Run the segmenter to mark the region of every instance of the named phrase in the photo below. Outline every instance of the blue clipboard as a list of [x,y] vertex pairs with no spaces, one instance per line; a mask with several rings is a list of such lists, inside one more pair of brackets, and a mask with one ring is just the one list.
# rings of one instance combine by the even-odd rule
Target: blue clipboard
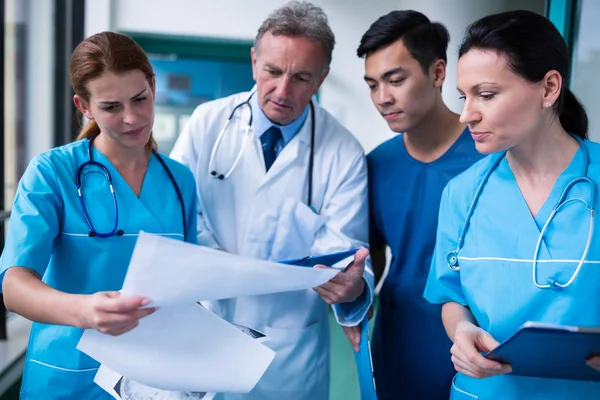
[[375,379],[374,379],[372,358],[368,331],[369,325],[368,317],[366,315],[360,325],[361,329],[361,338],[359,351],[354,353],[357,369],[361,395],[361,400],[377,400]]
[[356,248],[350,250],[318,256],[308,256],[303,258],[281,261],[278,262],[280,263],[299,266],[313,267],[316,265],[323,265],[331,267],[333,265],[353,255],[360,249]]
[[527,322],[515,334],[501,344],[497,348],[485,355],[486,358],[506,363],[510,363],[512,367],[512,375],[590,381],[600,381],[600,373],[587,365],[586,360],[590,355],[600,353],[600,328],[591,328]]

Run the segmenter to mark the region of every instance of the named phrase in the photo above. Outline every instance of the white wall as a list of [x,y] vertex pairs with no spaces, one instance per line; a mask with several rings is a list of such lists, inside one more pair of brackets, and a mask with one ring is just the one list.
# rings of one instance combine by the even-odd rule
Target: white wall
[[[35,1],[35,5],[30,3],[27,9],[28,16],[27,25],[26,99],[26,110],[27,116],[25,128],[26,132],[26,159],[29,160],[38,154],[52,147],[54,140],[54,117],[52,103],[53,103],[54,83],[54,29],[53,22],[54,4],[50,1]],[[27,1],[33,4],[32,0]]]
[[[363,80],[364,70],[364,61],[356,57],[356,49],[362,35],[379,16],[395,9],[414,9],[425,13],[430,19],[444,23],[449,30],[452,38],[449,49],[449,66],[448,77],[444,90],[444,99],[453,110],[459,111],[462,106],[456,94],[456,50],[465,27],[471,22],[485,15],[517,7],[530,9],[543,13],[544,0],[352,0],[312,0],[316,4],[322,6],[329,18],[332,29],[337,37],[330,74],[322,87],[321,103],[346,126],[350,129],[368,151],[393,135],[370,101],[366,84]],[[94,22],[85,27],[87,35],[106,29],[121,31],[149,32],[167,34],[230,38],[252,40],[259,26],[268,13],[286,2],[285,0],[264,0],[256,1],[238,0],[216,1],[210,0],[86,0],[86,10]]]

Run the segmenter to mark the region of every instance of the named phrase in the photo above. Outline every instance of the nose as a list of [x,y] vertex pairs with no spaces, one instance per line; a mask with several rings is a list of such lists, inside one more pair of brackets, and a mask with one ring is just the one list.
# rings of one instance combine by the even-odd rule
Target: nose
[[472,103],[472,100],[466,99],[459,119],[462,124],[474,125],[481,120],[481,114]]
[[287,99],[291,90],[291,85],[292,83],[291,78],[286,75],[282,75],[278,81],[275,93],[277,97],[281,99]]
[[136,122],[138,118],[138,115],[134,107],[130,105],[126,105],[124,106],[123,115],[123,122],[128,125],[135,125]]
[[385,86],[387,85],[381,85],[377,91],[376,97],[376,101],[378,105],[383,107],[388,106],[394,103],[394,99],[392,95],[390,90]]

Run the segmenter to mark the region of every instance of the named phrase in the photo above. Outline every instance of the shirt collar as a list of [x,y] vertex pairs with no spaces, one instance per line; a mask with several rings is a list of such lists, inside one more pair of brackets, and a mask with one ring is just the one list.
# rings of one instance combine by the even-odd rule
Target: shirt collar
[[289,143],[301,129],[307,117],[309,104],[306,106],[302,114],[298,118],[287,125],[283,126],[275,124],[267,117],[259,105],[256,91],[251,97],[249,102],[253,116],[254,132],[259,139],[271,126],[277,126],[281,130],[283,139],[285,144]]

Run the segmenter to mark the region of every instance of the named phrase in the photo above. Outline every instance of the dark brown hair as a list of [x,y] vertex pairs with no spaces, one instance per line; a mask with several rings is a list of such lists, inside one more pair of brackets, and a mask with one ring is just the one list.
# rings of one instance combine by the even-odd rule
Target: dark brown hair
[[[111,32],[101,32],[86,39],[75,48],[70,61],[70,83],[75,93],[87,102],[91,98],[87,86],[89,81],[99,77],[106,72],[110,72],[118,74],[136,70],[143,72],[152,88],[154,75],[152,66],[144,50],[131,38],[122,34]],[[100,130],[95,120],[91,120],[81,129],[77,139],[91,138],[99,134]],[[146,146],[148,151],[158,148],[152,136]]]

